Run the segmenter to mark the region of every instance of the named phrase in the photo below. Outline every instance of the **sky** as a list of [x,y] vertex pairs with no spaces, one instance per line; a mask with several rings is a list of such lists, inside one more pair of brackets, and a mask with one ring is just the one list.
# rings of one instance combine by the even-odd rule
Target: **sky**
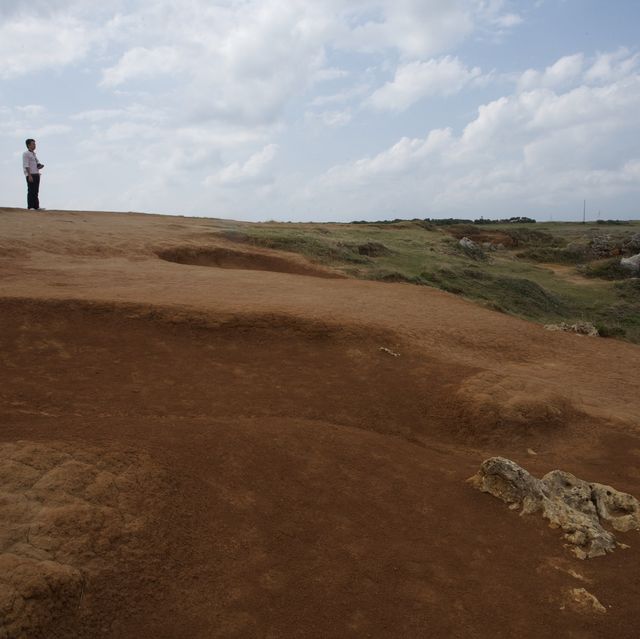
[[21,166],[25,138],[36,138],[38,159],[44,164],[40,204],[51,209],[133,211],[263,221],[337,221],[456,217],[462,218],[528,216],[541,220],[582,220],[584,200],[588,219],[640,219],[640,2],[633,0],[116,0],[97,3],[93,0],[0,0],[0,206],[26,207],[26,188]]

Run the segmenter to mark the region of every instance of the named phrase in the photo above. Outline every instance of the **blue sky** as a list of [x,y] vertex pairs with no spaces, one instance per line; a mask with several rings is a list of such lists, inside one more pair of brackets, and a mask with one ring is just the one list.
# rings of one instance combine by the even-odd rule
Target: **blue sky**
[[328,221],[424,217],[500,217],[525,214],[541,220],[581,219],[583,198],[590,218],[640,218],[640,48],[637,33],[640,11],[638,1],[554,0],[323,0],[118,0],[98,4],[87,0],[31,0],[28,4],[0,1],[0,206],[24,206],[26,188],[21,173],[21,156],[27,136],[37,139],[39,159],[45,164],[40,201],[48,208],[137,211],[257,220]]

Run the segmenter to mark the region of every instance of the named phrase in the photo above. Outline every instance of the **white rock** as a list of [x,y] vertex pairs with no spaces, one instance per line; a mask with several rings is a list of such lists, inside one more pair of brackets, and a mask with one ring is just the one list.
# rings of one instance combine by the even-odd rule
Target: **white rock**
[[621,258],[620,265],[623,268],[631,271],[636,273],[640,273],[640,253],[635,255],[628,258]]
[[539,480],[512,461],[501,457],[492,457],[483,462],[478,472],[469,481],[481,491],[490,493],[509,504],[511,508],[521,508],[521,514],[530,514],[540,511],[553,528],[561,528],[567,541],[573,546],[572,552],[581,559],[601,556],[616,549],[615,536],[603,527],[601,522],[606,521],[617,531],[627,531],[640,528],[640,503],[633,496],[617,491],[609,486],[584,481],[569,473],[559,470],[552,471]]

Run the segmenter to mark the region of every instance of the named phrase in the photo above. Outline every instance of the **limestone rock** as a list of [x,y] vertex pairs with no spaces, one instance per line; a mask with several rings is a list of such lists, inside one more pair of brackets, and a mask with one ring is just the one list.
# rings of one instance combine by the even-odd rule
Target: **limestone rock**
[[627,258],[621,258],[620,266],[625,269],[631,271],[635,273],[640,273],[640,253]]
[[551,324],[545,325],[545,330],[555,331],[572,332],[580,335],[595,336],[599,336],[598,330],[592,323],[580,321],[573,324],[568,324],[564,322],[557,324]]
[[609,486],[584,481],[567,472],[555,470],[545,475],[541,480],[534,477],[513,461],[499,457],[492,457],[483,462],[478,472],[469,481],[481,491],[489,493],[509,504],[514,508],[521,508],[521,514],[529,514],[541,511],[552,528],[561,528],[575,555],[582,559],[605,555],[616,548],[615,536],[603,527],[602,522],[608,522],[616,531],[626,531],[640,529],[640,503],[633,496],[617,491]]
[[611,236],[612,235],[597,235],[590,240],[590,247],[592,254],[596,257],[602,258],[611,256],[615,250],[615,244]]
[[627,252],[634,253],[640,250],[640,232],[636,232],[624,243],[624,247]]
[[573,588],[567,593],[566,602],[569,607],[577,612],[586,613],[591,613],[606,614],[606,609],[595,596],[584,588]]
[[474,241],[469,238],[465,237],[464,237],[459,240],[459,245],[463,248],[470,250],[477,250],[480,248],[479,247]]
[[459,246],[467,256],[475,260],[487,260],[486,254],[481,245],[475,242],[468,237],[464,237],[459,240],[458,244]]

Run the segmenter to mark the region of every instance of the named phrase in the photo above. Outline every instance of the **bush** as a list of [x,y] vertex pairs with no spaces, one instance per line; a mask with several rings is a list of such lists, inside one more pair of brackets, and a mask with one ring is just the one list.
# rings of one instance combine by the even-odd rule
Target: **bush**
[[409,276],[397,271],[379,270],[370,274],[370,278],[377,281],[396,283],[403,283],[422,284],[426,283],[418,276]]
[[524,245],[545,247],[549,248],[554,247],[562,247],[567,243],[561,238],[557,238],[547,232],[530,228],[515,228],[511,229],[507,228],[502,232],[512,238],[515,246],[520,246]]
[[453,271],[447,268],[441,268],[434,272],[422,272],[419,276],[423,283],[427,283],[452,293],[465,295],[470,298],[481,300],[496,310],[518,314],[526,317],[545,318],[552,316],[560,316],[568,310],[562,299],[531,280],[516,277],[494,276],[489,273],[467,268],[460,271]]
[[580,269],[584,276],[592,278],[598,278],[612,280],[620,280],[632,277],[634,273],[620,266],[620,258],[617,257],[586,265]]
[[359,255],[363,255],[371,257],[376,257],[388,255],[392,252],[383,244],[378,242],[374,242],[370,241],[363,244],[357,245],[354,247],[357,251]]
[[621,298],[626,299],[636,300],[640,301],[640,278],[635,277],[624,281],[618,282],[614,284],[614,289]]
[[624,328],[620,326],[607,323],[600,322],[596,322],[595,326],[598,332],[601,337],[618,338],[623,337],[627,334]]
[[543,263],[576,264],[584,262],[587,258],[587,253],[575,249],[563,248],[565,249],[539,247],[541,248],[533,248],[522,251],[516,254],[516,257],[525,260]]
[[496,277],[492,287],[495,300],[505,309],[525,315],[542,317],[551,314],[563,314],[566,310],[566,306],[562,299],[535,282],[525,278],[509,277]]

